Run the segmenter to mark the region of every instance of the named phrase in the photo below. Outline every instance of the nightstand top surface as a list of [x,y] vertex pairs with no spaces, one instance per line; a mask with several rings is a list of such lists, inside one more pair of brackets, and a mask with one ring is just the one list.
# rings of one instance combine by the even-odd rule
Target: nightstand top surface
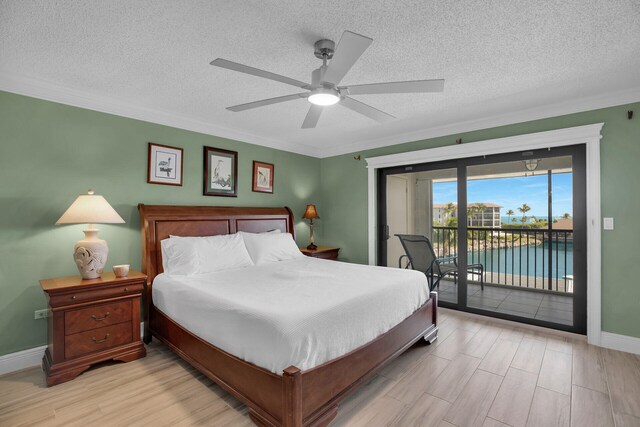
[[320,252],[336,250],[340,249],[339,247],[325,246],[317,246],[317,249],[313,250],[308,249],[305,247],[301,247],[300,250],[304,253],[316,253]]
[[47,292],[52,291],[61,291],[66,289],[99,286],[103,284],[107,284],[111,285],[128,283],[134,281],[145,280],[147,276],[144,274],[134,270],[130,270],[127,277],[116,278],[114,272],[106,272],[102,274],[102,277],[95,279],[83,279],[79,276],[71,276],[47,279],[40,280],[40,284],[43,290]]

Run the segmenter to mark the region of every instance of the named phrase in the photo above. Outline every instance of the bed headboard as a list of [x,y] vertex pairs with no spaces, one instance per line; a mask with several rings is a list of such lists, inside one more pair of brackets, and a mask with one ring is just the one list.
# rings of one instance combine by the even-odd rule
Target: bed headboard
[[148,275],[148,283],[152,284],[154,277],[162,272],[161,241],[170,235],[183,236],[209,236],[235,233],[239,231],[252,232],[263,232],[278,229],[292,234],[295,240],[294,215],[288,207],[275,208],[267,207],[226,207],[192,206],[150,205],[139,204],[138,208],[141,219],[143,248],[142,267],[143,272]]

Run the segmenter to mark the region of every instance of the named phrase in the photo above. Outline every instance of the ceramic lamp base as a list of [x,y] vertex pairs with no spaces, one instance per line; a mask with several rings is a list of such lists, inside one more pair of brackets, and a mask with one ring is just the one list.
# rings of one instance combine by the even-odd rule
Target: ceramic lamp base
[[308,251],[309,250],[316,250],[317,248],[318,247],[314,244],[312,243],[307,246]]
[[97,237],[98,229],[88,229],[84,231],[85,235],[85,239],[78,241],[74,247],[74,260],[82,278],[85,279],[93,279],[101,277],[107,260],[108,252],[108,247],[106,241]]

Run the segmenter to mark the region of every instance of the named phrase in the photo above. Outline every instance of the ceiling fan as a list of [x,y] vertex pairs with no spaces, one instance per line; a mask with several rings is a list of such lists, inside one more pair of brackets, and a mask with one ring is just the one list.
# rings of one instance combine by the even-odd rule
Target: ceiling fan
[[211,65],[268,79],[295,86],[307,90],[306,92],[266,99],[228,107],[230,111],[238,112],[273,104],[305,98],[312,103],[302,125],[302,129],[315,128],[324,106],[332,105],[337,103],[356,112],[379,122],[386,122],[395,118],[391,115],[353,98],[348,95],[442,92],[444,87],[444,79],[422,80],[339,86],[339,83],[373,41],[373,39],[345,30],[337,47],[333,41],[326,39],[315,42],[315,56],[323,61],[323,65],[311,73],[311,84],[284,76],[219,58],[212,61]]

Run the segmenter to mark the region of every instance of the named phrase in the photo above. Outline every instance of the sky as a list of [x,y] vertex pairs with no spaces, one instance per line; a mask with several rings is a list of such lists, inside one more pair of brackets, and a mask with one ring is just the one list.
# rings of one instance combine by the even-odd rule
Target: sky
[[[515,218],[523,215],[516,209],[525,202],[532,208],[526,216],[546,217],[548,213],[547,202],[547,175],[536,175],[536,176],[474,180],[468,182],[467,190],[469,203],[496,203],[502,206],[501,216],[506,216],[506,212],[511,208],[515,213]],[[562,173],[553,175],[552,180],[553,208],[553,216],[556,217],[568,213],[573,217],[572,206],[572,173]],[[457,183],[453,182],[433,183],[433,203],[440,203],[457,202]]]

